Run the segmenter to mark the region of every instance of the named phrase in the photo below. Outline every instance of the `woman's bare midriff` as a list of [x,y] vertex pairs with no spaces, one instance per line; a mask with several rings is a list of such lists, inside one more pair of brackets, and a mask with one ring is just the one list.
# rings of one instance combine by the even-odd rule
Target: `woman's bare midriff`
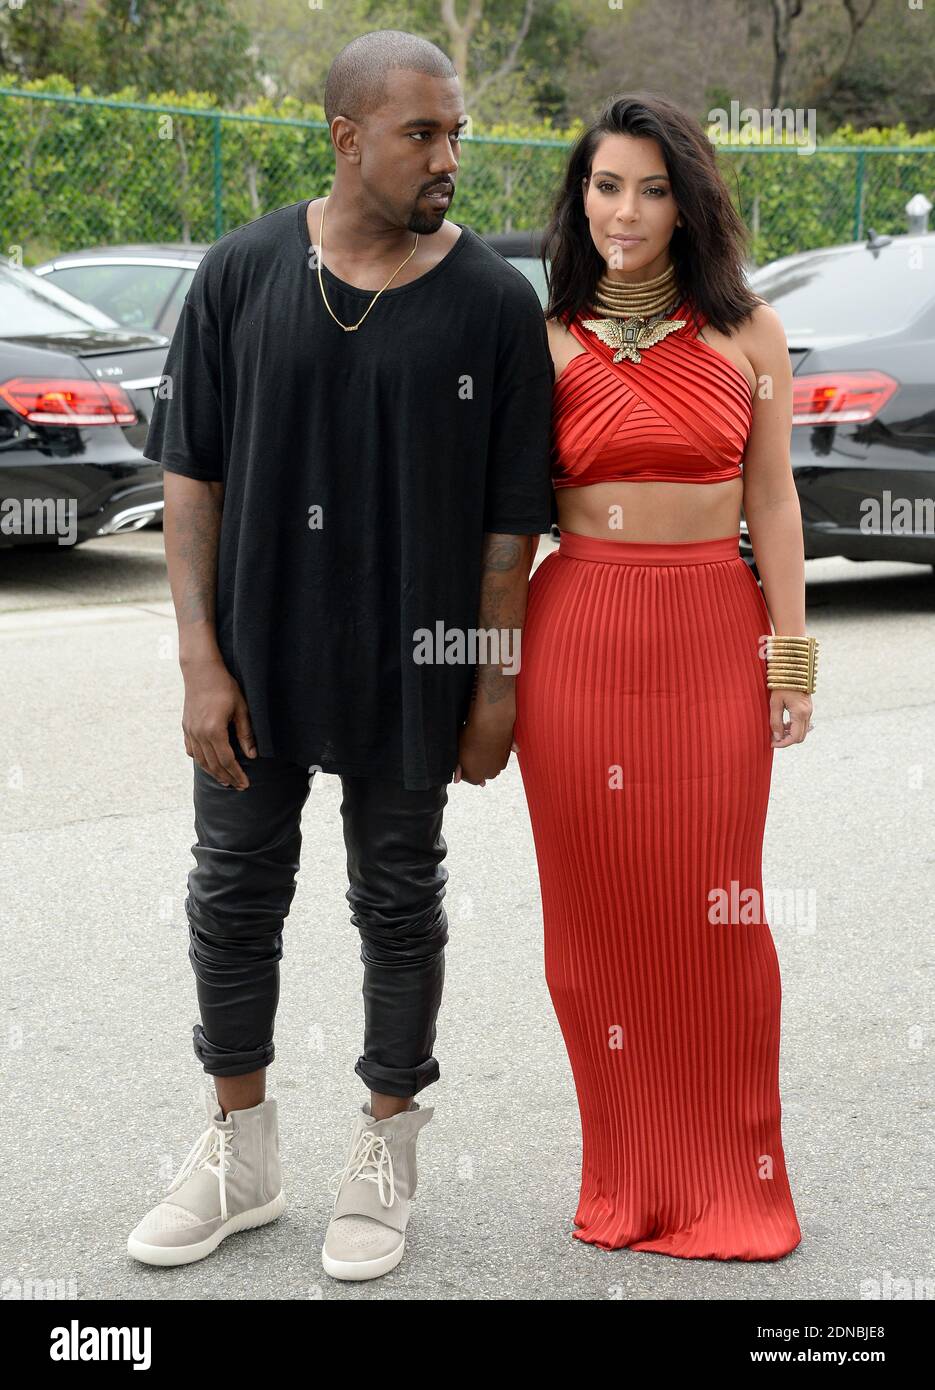
[[555,488],[560,529],[578,534],[620,541],[672,542],[714,539],[739,534],[743,479],[736,478],[724,482],[697,484],[654,481],[632,482],[610,482],[578,487]]

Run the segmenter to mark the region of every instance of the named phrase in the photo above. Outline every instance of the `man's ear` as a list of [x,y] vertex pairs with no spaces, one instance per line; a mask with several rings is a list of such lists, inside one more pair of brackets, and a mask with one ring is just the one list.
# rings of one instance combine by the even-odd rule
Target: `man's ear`
[[346,117],[336,115],[331,126],[331,136],[335,152],[345,158],[350,164],[360,164],[360,135],[358,123]]

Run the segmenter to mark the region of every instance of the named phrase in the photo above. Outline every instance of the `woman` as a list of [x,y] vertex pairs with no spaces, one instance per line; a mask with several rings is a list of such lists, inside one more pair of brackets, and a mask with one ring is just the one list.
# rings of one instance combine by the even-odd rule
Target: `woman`
[[[553,468],[561,542],[532,577],[517,689],[516,747],[530,811],[542,890],[546,978],[574,1073],[584,1145],[575,1238],[608,1249],[623,1247],[690,1258],[772,1260],[791,1252],[801,1237],[785,1168],[779,1091],[780,979],[776,952],[762,903],[761,853],[774,750],[803,742],[813,704],[815,641],[805,635],[803,541],[799,506],[790,467],[791,373],[783,329],[775,312],[750,292],[742,276],[743,231],[702,130],[678,108],[654,96],[616,98],[576,144],[546,237],[543,258],[551,261],[548,325],[554,363]],[[769,607],[737,545],[741,502]],[[789,642],[765,643],[771,626]]]

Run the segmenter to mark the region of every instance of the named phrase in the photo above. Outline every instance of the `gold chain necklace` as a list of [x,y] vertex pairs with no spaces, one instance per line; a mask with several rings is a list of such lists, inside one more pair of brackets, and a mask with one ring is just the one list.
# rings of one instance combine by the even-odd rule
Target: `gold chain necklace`
[[334,313],[327,299],[322,278],[322,269],[324,246],[323,235],[326,206],[329,194],[324,200],[319,238],[318,271],[318,277],[320,289],[325,306],[335,321],[346,332],[357,331],[382,293],[389,285],[403,267],[414,255],[418,245],[419,234],[415,234],[415,242],[409,254],[397,268],[383,287],[379,290],[361,318],[356,324],[350,325],[343,324]]
[[641,361],[641,349],[645,350],[660,342],[671,333],[685,326],[687,320],[666,320],[664,316],[678,306],[678,292],[674,266],[671,262],[667,269],[652,280],[638,284],[629,284],[611,279],[606,273],[602,275],[596,288],[592,308],[605,317],[583,320],[583,326],[594,333],[606,345],[615,349],[614,363],[619,362],[625,358],[636,363]]

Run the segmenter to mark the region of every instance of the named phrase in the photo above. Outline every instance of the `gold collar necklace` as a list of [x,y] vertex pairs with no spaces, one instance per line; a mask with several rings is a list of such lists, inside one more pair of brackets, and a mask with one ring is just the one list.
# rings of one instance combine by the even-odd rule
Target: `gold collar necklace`
[[352,325],[343,324],[336,316],[327,300],[322,277],[322,268],[324,248],[323,236],[326,205],[329,195],[324,199],[319,237],[318,270],[318,280],[324,304],[332,318],[340,325],[345,332],[357,331],[382,293],[389,285],[403,267],[414,255],[418,245],[419,234],[415,234],[415,240],[412,250],[394,272],[386,283],[376,294],[359,321]]
[[597,284],[592,305],[593,310],[605,316],[600,318],[583,320],[583,326],[592,332],[606,345],[615,349],[614,363],[619,362],[625,358],[636,363],[641,361],[641,349],[645,350],[660,342],[671,333],[685,326],[687,320],[665,320],[665,314],[678,307],[680,301],[674,266],[671,262],[666,270],[652,280],[636,284],[614,280],[605,271]]

